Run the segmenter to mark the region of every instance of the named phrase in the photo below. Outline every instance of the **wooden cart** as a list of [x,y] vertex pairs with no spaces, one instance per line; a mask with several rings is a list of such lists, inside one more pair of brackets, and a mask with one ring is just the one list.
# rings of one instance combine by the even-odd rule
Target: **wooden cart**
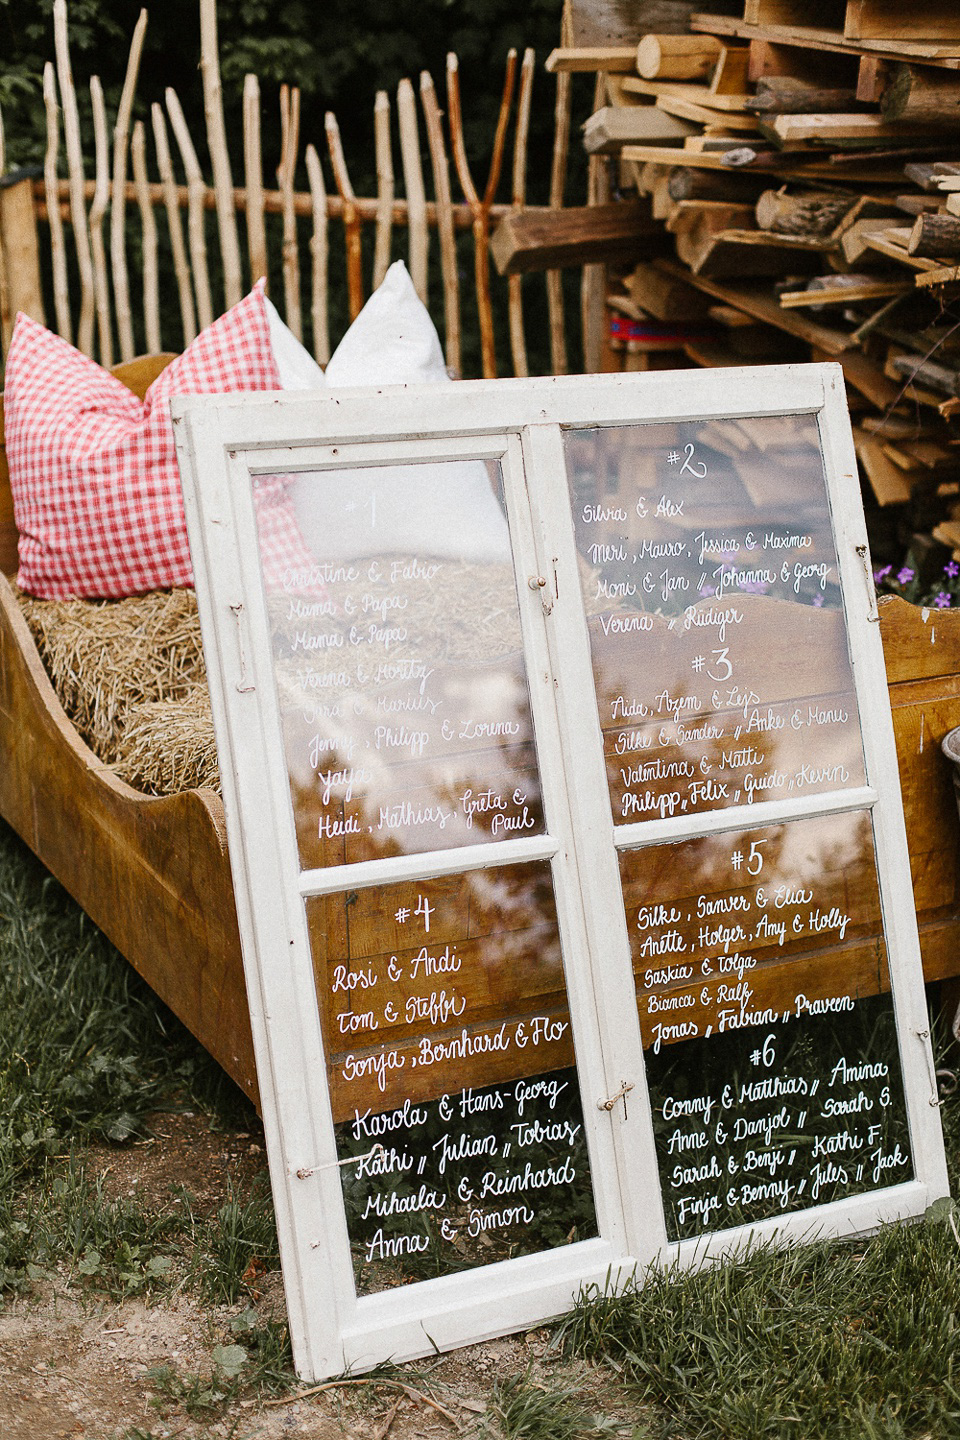
[[[6,467],[0,448],[0,764],[0,812],[168,1006],[256,1103],[257,1087],[221,796],[207,788],[164,798],[147,798],[116,777],[83,743],[57,699],[8,580],[16,569],[16,535]],[[881,619],[926,980],[939,982],[960,976],[960,866],[958,862],[958,818],[949,766],[939,750],[942,736],[960,722],[960,613],[922,610],[893,598],[881,604]],[[140,395],[169,357],[148,357],[116,371]]]

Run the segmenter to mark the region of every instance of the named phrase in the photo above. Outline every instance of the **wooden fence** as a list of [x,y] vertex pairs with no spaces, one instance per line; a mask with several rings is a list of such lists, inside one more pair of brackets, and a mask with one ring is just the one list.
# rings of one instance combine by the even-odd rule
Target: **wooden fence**
[[[377,195],[356,196],[336,117],[328,111],[325,122],[326,177],[320,150],[309,142],[302,153],[308,188],[296,189],[301,160],[300,94],[296,86],[280,88],[281,155],[275,189],[263,186],[259,80],[247,74],[243,91],[243,187],[235,186],[226,138],[219,66],[215,0],[200,0],[202,82],[211,179],[208,183],[176,91],[171,87],[150,107],[150,127],[131,120],[148,12],[141,11],[132,39],[125,80],[110,136],[100,80],[89,79],[93,124],[92,179],[84,148],[70,54],[66,0],[56,0],[54,11],[55,61],[46,63],[43,81],[48,136],[42,171],[6,173],[0,115],[0,336],[5,350],[18,308],[46,323],[45,284],[59,334],[106,366],[135,354],[135,335],[144,337],[148,352],[180,348],[270,268],[272,242],[283,294],[271,296],[298,339],[307,335],[321,365],[331,355],[330,280],[334,261],[345,269],[349,319],[356,317],[370,289],[379,284],[395,250],[394,228],[406,230],[407,265],[421,299],[428,301],[428,260],[433,242],[438,243],[442,318],[434,306],[448,364],[457,375],[463,372],[464,288],[473,291],[482,375],[497,374],[494,286],[505,285],[512,373],[528,374],[522,277],[491,275],[490,231],[506,212],[525,205],[528,137],[535,66],[533,51],[507,55],[501,103],[484,178],[466,154],[457,57],[447,56],[444,112],[431,75],[419,76],[419,103],[410,79],[401,80],[394,101],[381,89],[374,104]],[[550,205],[563,205],[570,129],[570,74],[556,75]],[[545,274],[552,374],[568,371],[564,298],[558,271]],[[168,247],[179,305],[161,307],[160,256]],[[472,253],[472,284],[461,286],[457,232],[467,232]],[[596,266],[583,270],[583,303],[597,307]],[[493,203],[505,166],[512,162],[509,205]],[[301,293],[309,294],[310,326],[303,324]],[[402,195],[395,170],[395,131],[398,136]],[[589,199],[603,198],[592,172]],[[67,178],[59,178],[62,135]]]

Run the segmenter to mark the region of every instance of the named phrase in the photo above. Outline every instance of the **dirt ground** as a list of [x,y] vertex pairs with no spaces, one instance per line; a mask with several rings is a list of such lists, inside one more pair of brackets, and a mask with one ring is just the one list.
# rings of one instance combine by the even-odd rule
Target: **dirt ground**
[[[158,1440],[162,1437],[222,1437],[227,1440],[405,1440],[447,1435],[499,1436],[487,1406],[496,1381],[527,1372],[548,1389],[575,1387],[580,1405],[606,1418],[609,1434],[628,1437],[641,1432],[642,1408],[627,1401],[613,1374],[557,1360],[545,1329],[497,1340],[422,1362],[402,1373],[413,1395],[384,1383],[353,1384],[275,1403],[240,1398],[215,1411],[190,1414],[186,1404],[156,1386],[155,1367],[171,1367],[186,1385],[211,1374],[213,1347],[235,1341],[228,1321],[252,1302],[228,1308],[203,1306],[193,1293],[174,1293],[151,1299],[132,1298],[119,1303],[73,1286],[65,1276],[41,1280],[30,1295],[13,1299],[0,1310],[0,1438],[6,1440]],[[148,1205],[170,1204],[171,1192],[184,1185],[201,1205],[214,1209],[225,1194],[228,1179],[250,1179],[266,1165],[261,1133],[212,1133],[207,1117],[187,1113],[156,1116],[152,1138],[124,1150],[95,1150],[88,1156],[88,1171],[103,1174],[109,1195],[137,1195]],[[268,1275],[252,1305],[261,1320],[284,1315],[279,1275]],[[440,1409],[419,1398],[427,1387]]]

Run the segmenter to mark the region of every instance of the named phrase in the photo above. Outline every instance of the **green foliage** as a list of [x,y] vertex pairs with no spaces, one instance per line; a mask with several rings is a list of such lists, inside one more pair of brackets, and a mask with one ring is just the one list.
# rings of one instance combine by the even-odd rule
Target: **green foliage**
[[[378,87],[394,93],[399,80],[429,68],[441,90],[447,50],[460,55],[469,153],[476,137],[486,155],[493,131],[508,47],[535,46],[541,59],[559,40],[561,0],[533,0],[521,9],[509,0],[424,0],[415,7],[403,0],[329,0],[319,10],[312,0],[220,0],[217,7],[222,77],[230,147],[236,165],[242,159],[241,96],[244,74],[258,74],[270,123],[264,125],[265,163],[269,175],[279,159],[279,129],[276,93],[282,82],[299,85],[302,95],[302,136],[322,149],[324,110],[334,109],[343,128],[348,158],[362,163],[352,179],[359,194],[374,184],[372,103]],[[43,112],[40,86],[44,61],[53,58],[52,0],[25,6],[18,0],[0,0],[0,104],[3,108],[10,156],[18,163],[42,160]],[[149,101],[161,99],[165,86],[175,84],[195,135],[203,135],[202,88],[197,67],[186,60],[192,51],[199,60],[199,9],[197,0],[169,0],[150,9],[134,118],[149,119]],[[109,109],[118,102],[137,8],[122,0],[69,0],[70,41],[81,108],[88,109],[83,82],[91,72],[101,76]],[[552,104],[533,108],[533,148],[552,125]],[[548,81],[541,73],[539,83],[545,94]]]

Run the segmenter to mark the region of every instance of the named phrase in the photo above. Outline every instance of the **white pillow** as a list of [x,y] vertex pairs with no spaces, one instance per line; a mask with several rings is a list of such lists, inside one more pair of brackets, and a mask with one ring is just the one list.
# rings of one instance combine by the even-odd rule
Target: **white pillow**
[[327,383],[324,372],[284,322],[270,299],[264,295],[264,301],[269,329],[271,346],[283,390],[291,390],[325,388]]
[[371,296],[340,342],[325,371],[327,383],[334,386],[364,386],[407,383],[450,383],[438,334],[426,308],[418,296],[403,261],[399,260],[390,266],[380,286]]
[[[507,523],[492,490],[485,463],[478,461],[449,461],[297,476],[289,488],[301,533],[318,560],[341,560],[382,553],[408,553],[487,563],[510,561]],[[326,368],[325,379],[330,387],[429,383],[450,384],[439,337],[427,310],[418,297],[403,261],[396,261],[347,332]]]

